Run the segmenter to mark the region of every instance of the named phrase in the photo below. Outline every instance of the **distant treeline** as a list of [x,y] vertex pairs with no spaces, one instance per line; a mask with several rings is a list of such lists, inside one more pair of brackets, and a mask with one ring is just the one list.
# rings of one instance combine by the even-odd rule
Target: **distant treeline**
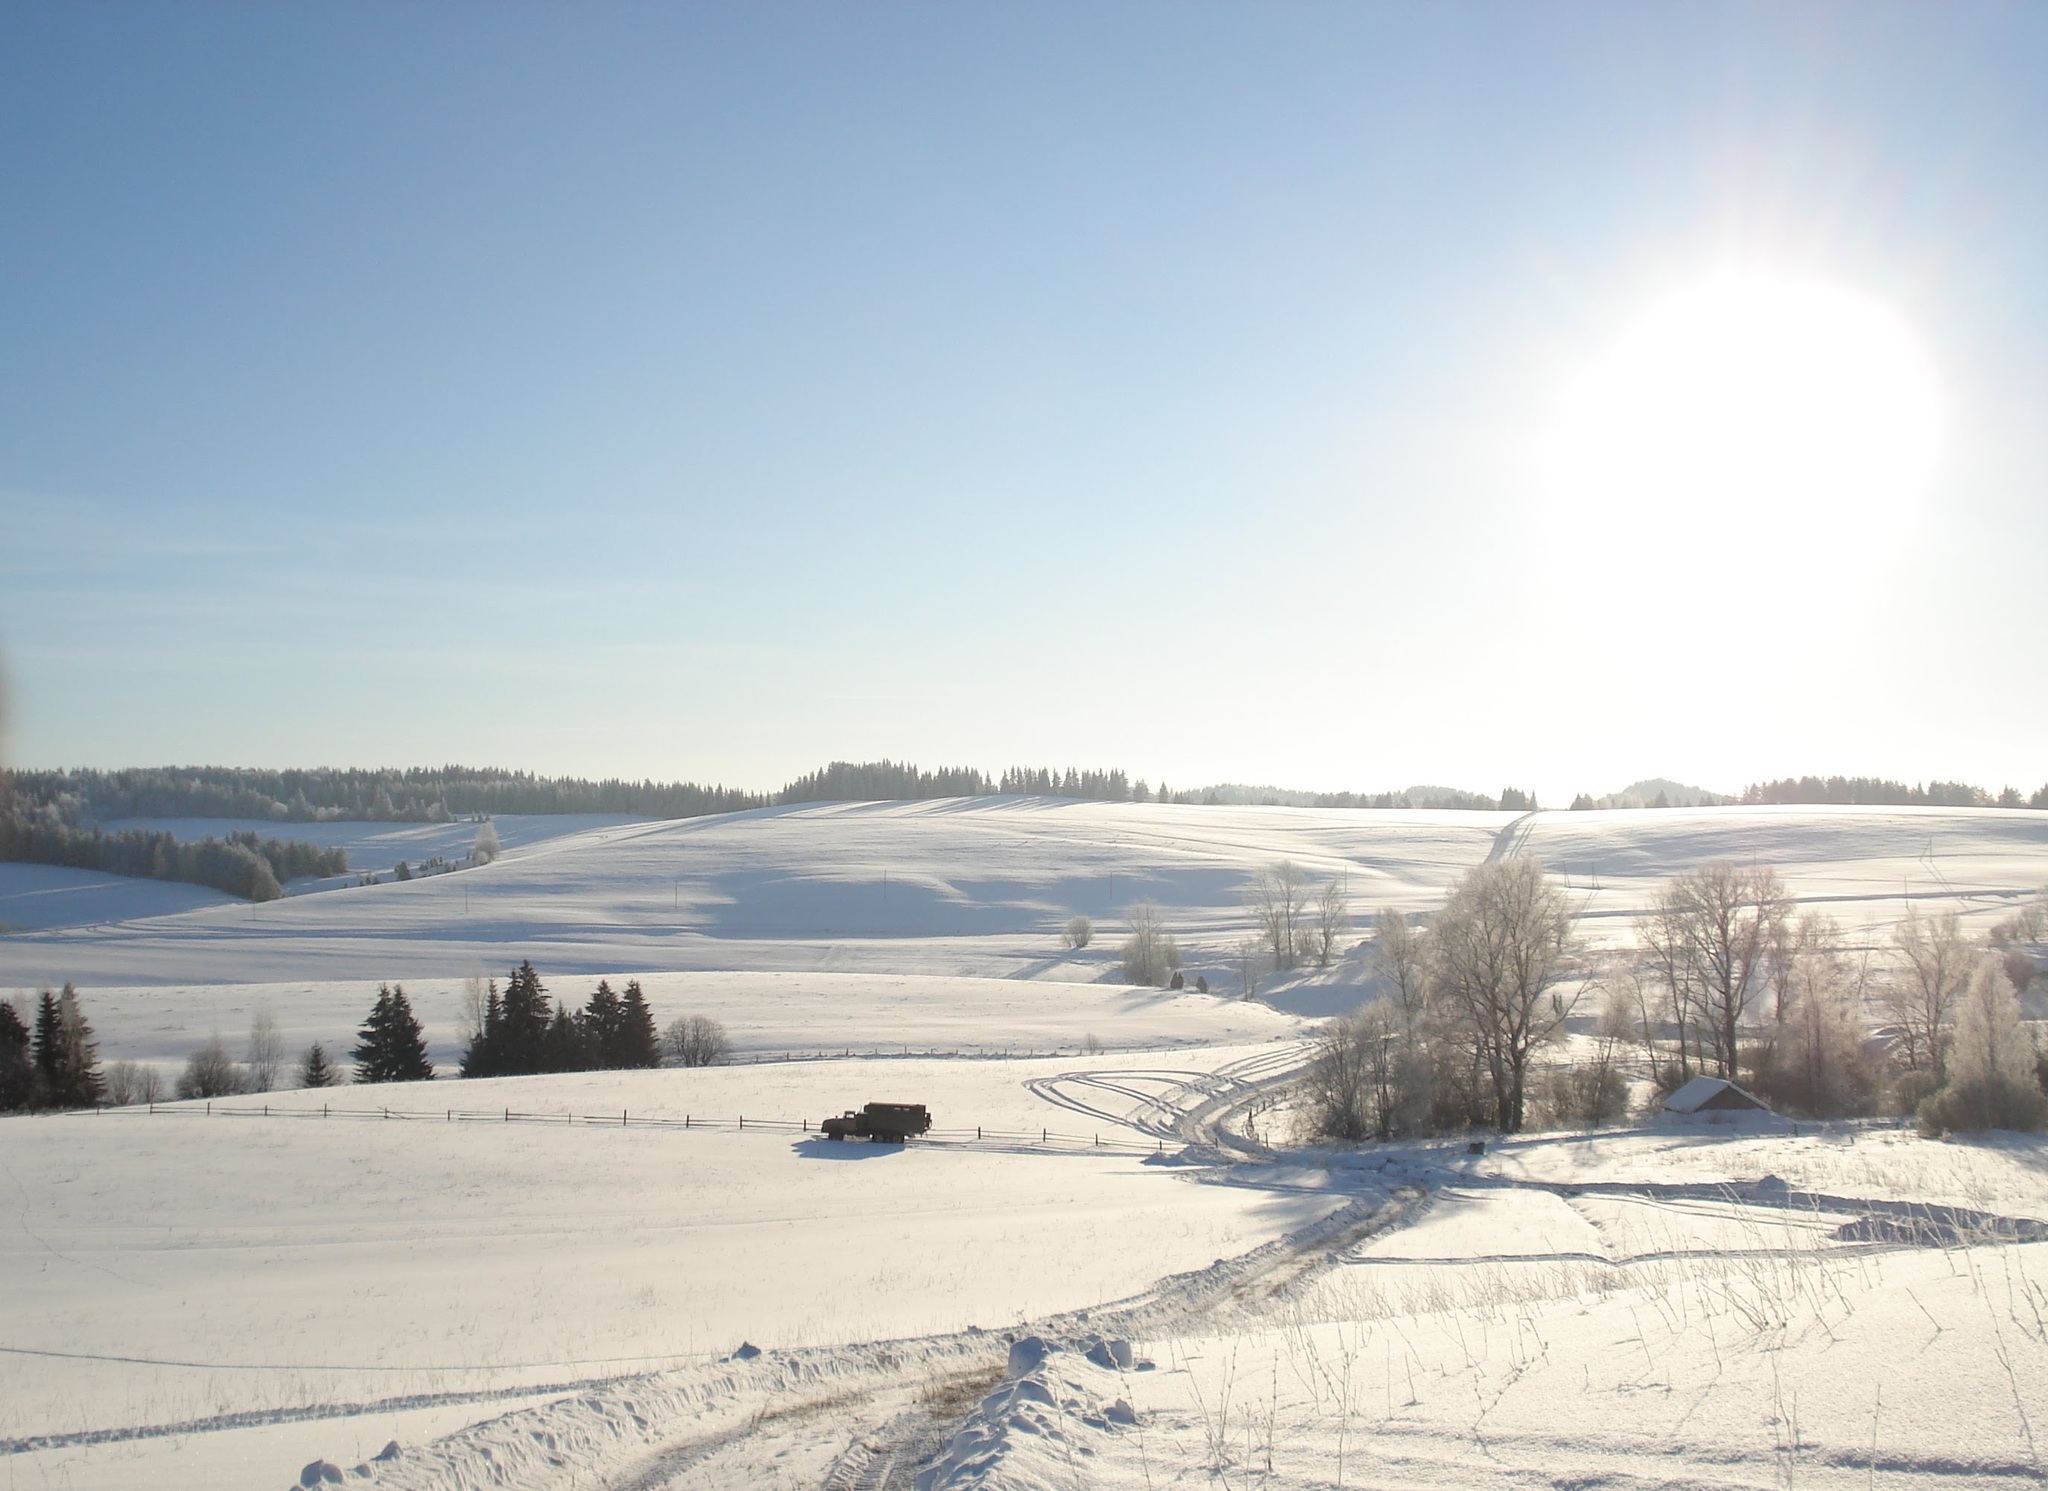
[[279,822],[354,821],[436,822],[472,815],[614,813],[653,818],[683,818],[760,806],[767,798],[726,788],[617,780],[554,779],[498,769],[449,766],[440,768],[270,770],[215,767],[148,768],[107,771],[16,771],[0,773],[0,782],[16,802],[54,806],[74,821],[177,817],[266,819]]
[[53,807],[29,808],[15,802],[0,810],[0,862],[36,863],[134,877],[199,884],[256,902],[282,897],[282,883],[295,877],[343,874],[348,868],[346,850],[261,838],[252,831],[182,843],[165,831],[135,829],[113,834],[66,824]]
[[[1420,786],[1380,793],[1317,793],[1228,783],[1181,791],[1132,779],[1122,770],[1012,766],[994,778],[971,766],[922,770],[915,765],[885,760],[865,763],[835,762],[767,794],[689,783],[551,778],[491,768],[319,769],[286,771],[214,767],[57,771],[0,771],[0,809],[51,809],[59,822],[77,831],[122,818],[250,818],[282,823],[336,820],[432,822],[499,814],[615,813],[654,819],[679,819],[774,805],[828,801],[911,800],[1013,793],[1098,801],[1167,801],[1186,804],[1253,804],[1352,809],[1528,810],[1537,806],[1534,792],[1505,787],[1497,797],[1450,787]],[[1745,803],[2048,807],[2048,785],[2028,798],[2010,787],[1995,795],[1965,783],[1932,782],[1916,786],[1873,778],[1807,777],[1751,785],[1739,800]]]
[[1744,804],[1820,804],[1959,807],[2048,808],[2048,784],[2027,798],[2010,785],[1995,795],[1968,783],[1935,781],[1913,786],[1879,778],[1834,776],[1825,778],[1809,776],[1750,785],[1740,797]]

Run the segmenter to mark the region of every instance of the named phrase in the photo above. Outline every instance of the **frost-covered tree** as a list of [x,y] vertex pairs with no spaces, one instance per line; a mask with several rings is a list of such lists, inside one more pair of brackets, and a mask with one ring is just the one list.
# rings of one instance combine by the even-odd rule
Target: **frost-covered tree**
[[1122,949],[1122,970],[1126,983],[1164,987],[1182,965],[1176,939],[1166,931],[1161,908],[1147,900],[1135,903],[1126,910],[1127,936]]
[[276,1086],[285,1061],[285,1047],[275,1019],[268,1007],[264,1005],[254,1013],[244,1062],[248,1091],[261,1092],[273,1090]]
[[485,819],[480,826],[475,837],[471,858],[474,865],[486,865],[494,862],[501,852],[499,841],[492,821]]
[[244,1090],[243,1072],[228,1050],[225,1042],[217,1031],[208,1041],[192,1053],[175,1087],[179,1099],[208,1099],[239,1094]]
[[1334,961],[1338,944],[1351,927],[1350,909],[1342,877],[1332,877],[1321,889],[1316,898],[1311,929],[1311,945],[1318,967],[1327,968]]
[[1673,985],[1689,990],[1701,1043],[1717,1075],[1732,1079],[1738,1075],[1740,1040],[1751,1011],[1768,986],[1770,960],[1792,904],[1776,872],[1767,867],[1720,861],[1686,870],[1665,884],[1652,922],[1663,943],[1658,954],[1678,966]]
[[1575,968],[1571,909],[1561,888],[1531,859],[1516,857],[1476,865],[1462,876],[1433,922],[1429,940],[1431,1001],[1461,1023],[1470,1039],[1474,1065],[1490,1087],[1494,1120],[1503,1132],[1518,1132],[1523,1124],[1531,1054],[1561,1031],[1577,1000],[1562,985]]
[[1368,1138],[1386,1140],[1416,1132],[1428,1122],[1430,1077],[1427,1051],[1395,1000],[1382,996],[1348,1019],[1332,1022],[1323,1033],[1299,1091],[1306,1125],[1315,1136],[1354,1142]]
[[1937,1089],[1946,1082],[1946,1061],[1951,1028],[1977,960],[1977,950],[1963,930],[1957,912],[1924,918],[1910,907],[1906,918],[1894,928],[1893,939],[1902,965],[1886,990],[1882,1001],[1897,1037],[1899,1057],[1910,1072],[1925,1073]]
[[2037,1078],[2036,1051],[2020,1024],[2018,999],[1997,958],[1982,952],[1970,964],[1945,1064],[1946,1080],[1943,1087],[1919,1106],[1922,1132],[1976,1132],[1994,1128],[2031,1131],[2041,1129],[2048,1114],[2048,1103]]
[[1390,908],[1380,910],[1375,922],[1374,954],[1380,976],[1388,983],[1390,995],[1396,1002],[1405,1020],[1412,1023],[1423,1011],[1426,992],[1423,932],[1411,926],[1404,915]]
[[155,1068],[131,1061],[117,1061],[106,1066],[104,1076],[107,1102],[110,1106],[121,1107],[150,1104],[162,1099],[164,1083]]
[[1781,1109],[1824,1119],[1870,1113],[1877,1088],[1877,1075],[1864,1050],[1862,1018],[1863,969],[1844,952],[1838,925],[1824,914],[1812,913],[1801,918],[1783,950],[1777,1015],[1752,1058],[1753,1078],[1759,1093]]
[[1308,907],[1308,882],[1298,867],[1288,860],[1266,866],[1255,873],[1244,894],[1245,904],[1265,939],[1275,972],[1293,969],[1302,950]]
[[1092,920],[1084,915],[1076,915],[1066,922],[1062,930],[1062,943],[1064,947],[1073,950],[1085,949],[1092,941],[1094,930]]

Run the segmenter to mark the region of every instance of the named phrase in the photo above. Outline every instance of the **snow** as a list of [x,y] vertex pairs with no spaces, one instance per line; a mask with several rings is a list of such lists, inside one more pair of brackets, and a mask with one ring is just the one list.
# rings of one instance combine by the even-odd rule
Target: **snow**
[[[1233,1254],[1329,1205],[1327,1196],[1200,1183],[1200,1174],[1088,1150],[1083,1121],[1033,1099],[1021,1082],[1116,1060],[1087,1062],[843,1061],[335,1090],[336,1106],[426,1109],[448,1094],[470,1109],[699,1118],[695,1131],[624,1124],[418,1121],[317,1116],[321,1094],[295,1093],[159,1111],[7,1120],[2,1131],[17,1224],[0,1236],[0,1274],[9,1279],[7,1355],[0,1357],[0,1440],[284,1412],[310,1402],[373,1402],[598,1379],[722,1355],[745,1339],[783,1350],[1001,1325],[1134,1293],[1162,1274]],[[873,1146],[730,1123],[749,1106],[759,1118],[812,1119],[879,1095],[928,1101],[942,1128],[1065,1129],[1076,1142],[1044,1151],[1030,1144]],[[136,1452],[81,1445],[33,1454],[34,1474],[79,1487],[128,1484]],[[1174,1062],[1195,1076],[1245,1054],[1221,1048]],[[181,1477],[176,1443],[161,1441],[155,1477]],[[269,1466],[262,1477],[211,1485],[283,1483]]]
[[[1238,1000],[1227,953],[1245,931],[1244,880],[1274,858],[1349,878],[1355,910],[1428,911],[1470,864],[1527,851],[1570,880],[1592,941],[1622,943],[1663,876],[1715,856],[1773,863],[1798,899],[1874,942],[1905,905],[1958,910],[1979,930],[2048,879],[2048,813],[1947,810],[1734,809],[1508,815],[1081,804],[1014,799],[802,807],[675,823],[496,820],[507,853],[491,867],[249,906],[174,887],[0,866],[0,989],[76,979],[106,1057],[175,1066],[216,1028],[234,1045],[265,1008],[294,1052],[315,1038],[343,1053],[382,979],[404,981],[444,1068],[460,1048],[465,980],[532,958],[554,995],[580,1005],[599,977],[639,977],[659,1018],[708,1013],[728,1027],[740,1060],[720,1067],[273,1093],[157,1111],[0,1119],[0,1457],[11,1486],[279,1491],[316,1459],[383,1488],[1003,1487],[1696,1485],[1965,1486],[2039,1482],[2048,1377],[2048,1142],[2020,1135],[1939,1144],[1881,1124],[1667,1127],[1323,1150],[1286,1145],[1284,1088],[1314,1027],[1371,990],[1362,950]],[[1154,898],[1216,996],[1128,988],[1116,981],[1117,913],[1139,895]],[[473,825],[257,825],[347,845],[363,866],[467,850]],[[872,1099],[928,1103],[935,1135],[904,1147],[821,1143],[815,1120]],[[15,917],[6,897],[103,896],[105,911]],[[1067,952],[1056,931],[1077,910],[1097,917],[1097,944]]]
[[61,867],[9,862],[0,863],[0,933],[74,927],[172,915],[197,908],[234,904],[234,898],[206,887],[117,876]]
[[[861,1053],[894,1055],[934,1052],[972,1056],[1082,1051],[1090,1041],[1119,1048],[1227,1044],[1292,1037],[1300,1022],[1261,1003],[1111,984],[842,973],[667,973],[638,975],[659,1024],[690,1014],[708,1015],[724,1025],[740,1060]],[[293,1059],[313,1041],[322,1041],[331,1059],[344,1058],[376,996],[375,983],[347,982],[90,988],[85,995],[104,1060],[134,1060],[156,1065],[170,1080],[193,1050],[218,1031],[236,1052],[257,1010],[269,1010]],[[453,1076],[465,1041],[464,979],[430,978],[403,982],[442,1075]],[[542,972],[549,994],[580,1008],[598,979]],[[27,1009],[29,990],[17,989],[13,997]],[[502,988],[507,969],[493,970]]]

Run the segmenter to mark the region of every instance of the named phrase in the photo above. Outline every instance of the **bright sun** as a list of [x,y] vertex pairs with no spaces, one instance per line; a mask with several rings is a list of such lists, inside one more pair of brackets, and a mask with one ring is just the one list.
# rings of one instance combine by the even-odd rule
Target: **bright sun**
[[1827,283],[1730,274],[1715,279],[1652,309],[1569,389],[1546,461],[1557,512],[1573,541],[1594,547],[1676,552],[1698,560],[1777,572],[1866,556],[1895,540],[1932,471],[1942,431],[1941,397],[1932,360],[1907,324],[1879,300]]

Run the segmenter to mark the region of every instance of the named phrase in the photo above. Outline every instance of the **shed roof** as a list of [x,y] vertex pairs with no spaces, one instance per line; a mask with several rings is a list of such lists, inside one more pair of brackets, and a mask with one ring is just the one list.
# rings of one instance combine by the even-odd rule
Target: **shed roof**
[[1670,1095],[1663,1104],[1665,1111],[1686,1114],[1708,1111],[1746,1110],[1769,1111],[1767,1105],[1727,1079],[1700,1075],[1686,1083]]

